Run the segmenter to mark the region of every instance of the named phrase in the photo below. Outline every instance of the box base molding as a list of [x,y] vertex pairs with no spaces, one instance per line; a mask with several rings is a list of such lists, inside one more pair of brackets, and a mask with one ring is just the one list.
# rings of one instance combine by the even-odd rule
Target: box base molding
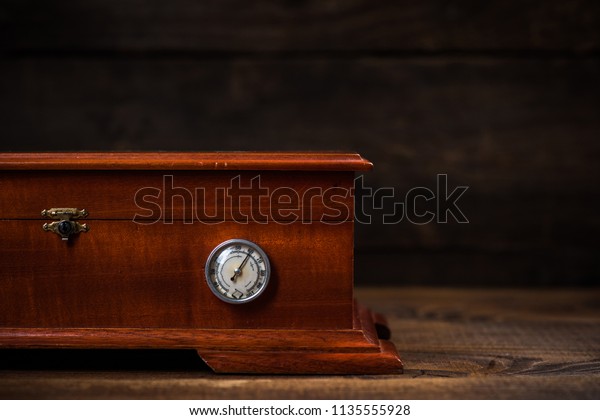
[[402,374],[403,366],[395,346],[389,340],[389,329],[384,317],[356,304],[353,329],[308,330],[222,329],[122,328],[0,328],[0,348],[67,348],[90,349],[140,349],[149,348],[172,349],[195,349],[210,368],[219,373],[304,374]]

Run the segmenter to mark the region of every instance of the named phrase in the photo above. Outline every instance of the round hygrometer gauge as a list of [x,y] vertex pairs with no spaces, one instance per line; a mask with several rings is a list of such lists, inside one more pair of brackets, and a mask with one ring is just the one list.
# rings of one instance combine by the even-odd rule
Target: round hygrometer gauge
[[270,264],[266,253],[256,244],[250,241],[242,239],[232,239],[219,244],[209,255],[205,268],[205,275],[210,290],[220,299],[226,302],[236,304],[246,303],[255,299],[263,293],[267,286],[270,276]]

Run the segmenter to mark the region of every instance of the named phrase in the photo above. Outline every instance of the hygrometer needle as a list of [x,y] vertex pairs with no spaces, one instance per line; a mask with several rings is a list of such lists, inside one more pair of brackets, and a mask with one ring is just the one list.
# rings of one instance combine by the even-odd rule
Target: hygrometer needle
[[241,274],[243,268],[250,256],[250,254],[247,254],[245,258],[242,262],[239,267],[234,270],[234,274],[230,279],[232,282],[235,281],[236,277]]

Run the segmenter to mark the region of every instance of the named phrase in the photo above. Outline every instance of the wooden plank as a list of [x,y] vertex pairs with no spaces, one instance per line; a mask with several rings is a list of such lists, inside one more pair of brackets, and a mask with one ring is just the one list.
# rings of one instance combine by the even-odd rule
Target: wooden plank
[[[334,376],[327,379],[313,376],[297,377],[259,377],[247,375],[229,375],[217,378],[192,361],[192,356],[180,352],[160,353],[149,356],[135,352],[131,354],[113,353],[115,358],[100,364],[97,359],[103,355],[93,352],[83,357],[88,360],[74,373],[61,368],[71,353],[62,353],[50,359],[59,363],[55,370],[28,370],[6,371],[0,381],[0,394],[5,399],[194,399],[230,400],[233,393],[238,400],[272,399],[387,400],[414,400],[437,399],[598,399],[600,392],[597,376],[512,377],[499,377],[481,376],[450,378],[430,376],[413,380],[409,376],[375,379],[371,376],[349,377]],[[165,366],[166,358],[179,358],[189,362],[185,368],[167,369],[151,371],[152,366]],[[139,363],[141,358],[144,371],[132,372],[117,370],[124,363]],[[41,355],[27,352],[21,359],[28,358],[28,362]],[[84,368],[90,366],[100,366],[97,371]],[[13,362],[20,359],[17,355],[8,358]]]
[[405,359],[417,358],[423,365],[414,375],[457,377],[485,375],[503,376],[508,375],[527,376],[600,375],[600,363],[597,357],[600,350],[600,331],[596,328],[600,317],[600,289],[562,289],[558,290],[538,289],[466,289],[444,288],[434,289],[412,288],[388,288],[367,290],[357,295],[373,308],[387,315],[396,345]]
[[167,2],[152,0],[141,2],[133,0],[40,2],[33,0],[2,1],[0,27],[4,28],[0,39],[2,49],[10,51],[32,50],[37,51],[198,51],[262,52],[283,51],[384,51],[402,51],[529,50],[583,52],[597,50],[600,46],[600,8],[595,0],[556,0],[540,2],[455,0],[450,2],[440,0],[410,1],[356,1],[336,3],[307,2],[297,3],[258,1],[249,5],[242,1],[202,1],[179,0]]
[[600,317],[600,289],[500,289],[373,288],[357,290],[357,298],[385,314],[389,319],[394,343],[401,349],[405,363],[405,375],[369,376],[280,376],[216,375],[203,366],[193,352],[145,351],[28,351],[2,350],[0,360],[0,397],[5,398],[78,398],[105,399],[117,398],[230,399],[233,393],[237,398],[256,399],[398,399],[399,394],[404,399],[600,399],[599,363],[600,337],[597,327]]
[[535,287],[551,286],[576,287],[593,287],[598,285],[598,266],[597,259],[598,251],[595,247],[581,248],[574,248],[558,243],[549,249],[532,248],[519,250],[516,242],[514,250],[499,252],[490,251],[441,249],[437,251],[422,249],[397,250],[387,253],[379,253],[375,250],[356,250],[355,255],[355,281],[357,285],[368,286],[386,285],[391,286],[421,286],[428,285],[464,287]]
[[[475,286],[484,284],[488,286],[517,285],[553,285],[592,286],[597,283],[598,267],[596,256],[599,250],[596,239],[600,233],[600,225],[596,219],[600,201],[596,193],[582,191],[571,194],[557,185],[554,192],[541,193],[532,190],[531,195],[487,192],[471,187],[458,203],[470,223],[460,224],[449,217],[449,223],[432,222],[422,225],[416,225],[405,219],[396,224],[383,224],[380,210],[373,216],[374,224],[356,224],[356,278],[359,285],[392,284],[414,285],[425,284]],[[419,204],[419,210],[435,211],[435,207]],[[387,205],[384,211],[391,213],[391,206]],[[435,191],[435,185],[426,184]],[[539,191],[547,185],[540,184]],[[576,184],[574,190],[581,189]]]

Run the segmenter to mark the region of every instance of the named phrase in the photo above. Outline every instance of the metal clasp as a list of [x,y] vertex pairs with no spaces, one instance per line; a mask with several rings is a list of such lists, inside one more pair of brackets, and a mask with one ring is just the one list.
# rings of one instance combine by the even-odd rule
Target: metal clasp
[[82,224],[72,219],[87,218],[88,212],[84,209],[80,210],[76,208],[52,208],[47,210],[42,210],[41,215],[48,218],[57,219],[57,221],[49,223],[45,223],[42,227],[46,231],[54,232],[60,236],[62,240],[67,241],[72,234],[76,234],[82,232],[88,232],[89,228],[86,224]]

